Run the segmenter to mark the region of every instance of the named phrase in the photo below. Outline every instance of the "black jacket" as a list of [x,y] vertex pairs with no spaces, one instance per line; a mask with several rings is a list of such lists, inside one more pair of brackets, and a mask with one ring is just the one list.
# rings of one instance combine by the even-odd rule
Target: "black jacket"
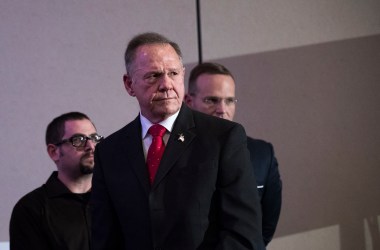
[[236,123],[209,116],[189,109],[184,104],[175,122],[152,187],[149,186],[148,175],[142,146],[140,117],[98,144],[95,153],[95,163],[92,194],[93,222],[93,250],[108,249],[128,249],[151,250],[155,249],[174,250],[217,249],[253,249],[258,250],[264,248],[261,232],[261,216],[259,199],[255,183],[254,174],[249,162],[249,155],[246,143],[246,135],[242,126]]
[[248,137],[247,142],[248,149],[250,153],[251,161],[255,174],[258,193],[259,193],[262,211],[262,230],[265,246],[269,243],[274,235],[279,218],[281,209],[282,197],[282,181],[281,181],[278,167],[278,163],[275,157],[273,146],[269,143],[262,140],[259,140]]
[[90,250],[90,240],[91,226],[90,211],[88,203],[90,193],[82,194],[73,194],[57,177],[57,172],[53,172],[45,184],[24,196],[18,201],[13,210],[10,223],[10,250],[29,250],[33,249],[44,250]]

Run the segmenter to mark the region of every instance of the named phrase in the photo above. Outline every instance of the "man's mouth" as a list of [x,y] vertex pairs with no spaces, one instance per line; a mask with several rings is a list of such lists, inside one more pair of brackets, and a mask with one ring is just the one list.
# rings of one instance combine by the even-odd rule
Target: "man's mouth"
[[92,153],[88,153],[82,156],[84,157],[82,158],[87,159],[94,159],[94,154]]
[[172,98],[168,97],[170,98],[158,98],[153,100],[152,102],[162,102],[174,100],[176,98]]

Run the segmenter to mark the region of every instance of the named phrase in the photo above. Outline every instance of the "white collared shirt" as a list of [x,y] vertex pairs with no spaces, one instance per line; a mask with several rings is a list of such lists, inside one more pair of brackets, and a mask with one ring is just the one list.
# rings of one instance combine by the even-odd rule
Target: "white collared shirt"
[[[147,118],[142,115],[140,110],[140,118],[142,130],[142,136],[141,134],[144,154],[145,159],[146,159],[148,150],[150,146],[152,141],[152,137],[148,132],[149,128],[154,124],[150,122]],[[157,124],[159,124],[166,128],[166,132],[163,138],[165,145],[167,144],[171,132],[175,121],[178,116],[179,112],[179,109],[177,112],[165,120],[164,120]]]

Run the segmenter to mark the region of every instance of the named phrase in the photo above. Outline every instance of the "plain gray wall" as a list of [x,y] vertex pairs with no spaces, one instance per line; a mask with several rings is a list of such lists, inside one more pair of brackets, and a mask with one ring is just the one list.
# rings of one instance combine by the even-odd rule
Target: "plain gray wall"
[[[380,135],[379,131],[380,115],[380,35],[256,54],[217,60],[228,67],[236,76],[238,102],[236,120],[244,125],[249,135],[267,139],[274,144],[279,162],[284,185],[283,206],[280,222],[275,236],[284,236],[339,224],[338,237],[341,249],[380,249],[380,240],[378,216],[380,212],[380,163]],[[277,249],[296,249],[280,243]],[[365,247],[371,243],[373,248]],[[303,249],[310,249],[307,244]]]
[[[356,1],[344,0],[319,0],[310,2],[298,0],[248,1],[208,0],[201,2],[201,10],[204,60],[217,60],[227,65],[235,73],[239,101],[236,120],[244,125],[249,135],[268,140],[274,144],[284,182],[284,206],[276,236],[268,249],[363,249],[370,250],[379,245],[379,181],[379,135],[377,128],[380,120],[379,109],[379,66],[380,2],[373,0]],[[37,1],[1,0],[0,5],[0,139],[0,159],[2,173],[0,177],[0,241],[8,241],[8,225],[12,207],[21,196],[41,185],[55,168],[53,162],[48,158],[44,143],[45,126],[57,115],[74,110],[85,112],[94,120],[100,133],[106,136],[133,119],[138,113],[137,102],[126,94],[122,83],[123,67],[123,53],[128,40],[139,32],[152,31],[161,33],[181,44],[188,73],[198,59],[195,1],[159,0],[143,1],[133,0]]]

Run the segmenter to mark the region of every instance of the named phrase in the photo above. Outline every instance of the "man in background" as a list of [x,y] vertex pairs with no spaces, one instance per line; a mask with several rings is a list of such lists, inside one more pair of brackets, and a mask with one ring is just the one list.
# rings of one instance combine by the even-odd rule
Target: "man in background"
[[48,126],[46,132],[46,143],[48,155],[56,163],[57,171],[53,172],[45,184],[24,196],[18,201],[13,210],[10,223],[10,250],[28,250],[32,249],[45,250],[59,249],[76,250],[90,250],[91,226],[89,203],[89,198],[91,186],[91,181],[94,164],[94,146],[103,138],[97,134],[95,126],[85,114],[78,112],[70,112],[55,118]]
[[128,44],[125,55],[126,72],[123,79],[125,87],[129,95],[136,98],[139,104],[140,112],[136,119],[108,137],[97,146],[95,154],[95,163],[91,201],[92,208],[93,250],[121,249],[142,250],[162,249],[169,250],[209,250],[214,249],[259,250],[264,249],[261,233],[261,214],[257,190],[252,184],[255,180],[249,161],[249,154],[246,148],[246,135],[242,126],[233,122],[216,118],[190,109],[183,102],[184,94],[184,70],[181,50],[176,43],[157,33],[143,33],[133,38]]
[[[193,109],[211,115],[232,121],[234,117],[237,100],[235,96],[235,83],[233,75],[227,68],[220,64],[207,62],[197,65],[191,72],[189,78],[188,94],[185,97],[186,103]],[[262,213],[262,232],[265,245],[270,242],[274,234],[279,218],[281,208],[282,194],[282,184],[278,168],[278,164],[271,144],[264,141],[247,137],[247,144],[251,159],[251,163],[255,173],[256,181],[261,203]]]

